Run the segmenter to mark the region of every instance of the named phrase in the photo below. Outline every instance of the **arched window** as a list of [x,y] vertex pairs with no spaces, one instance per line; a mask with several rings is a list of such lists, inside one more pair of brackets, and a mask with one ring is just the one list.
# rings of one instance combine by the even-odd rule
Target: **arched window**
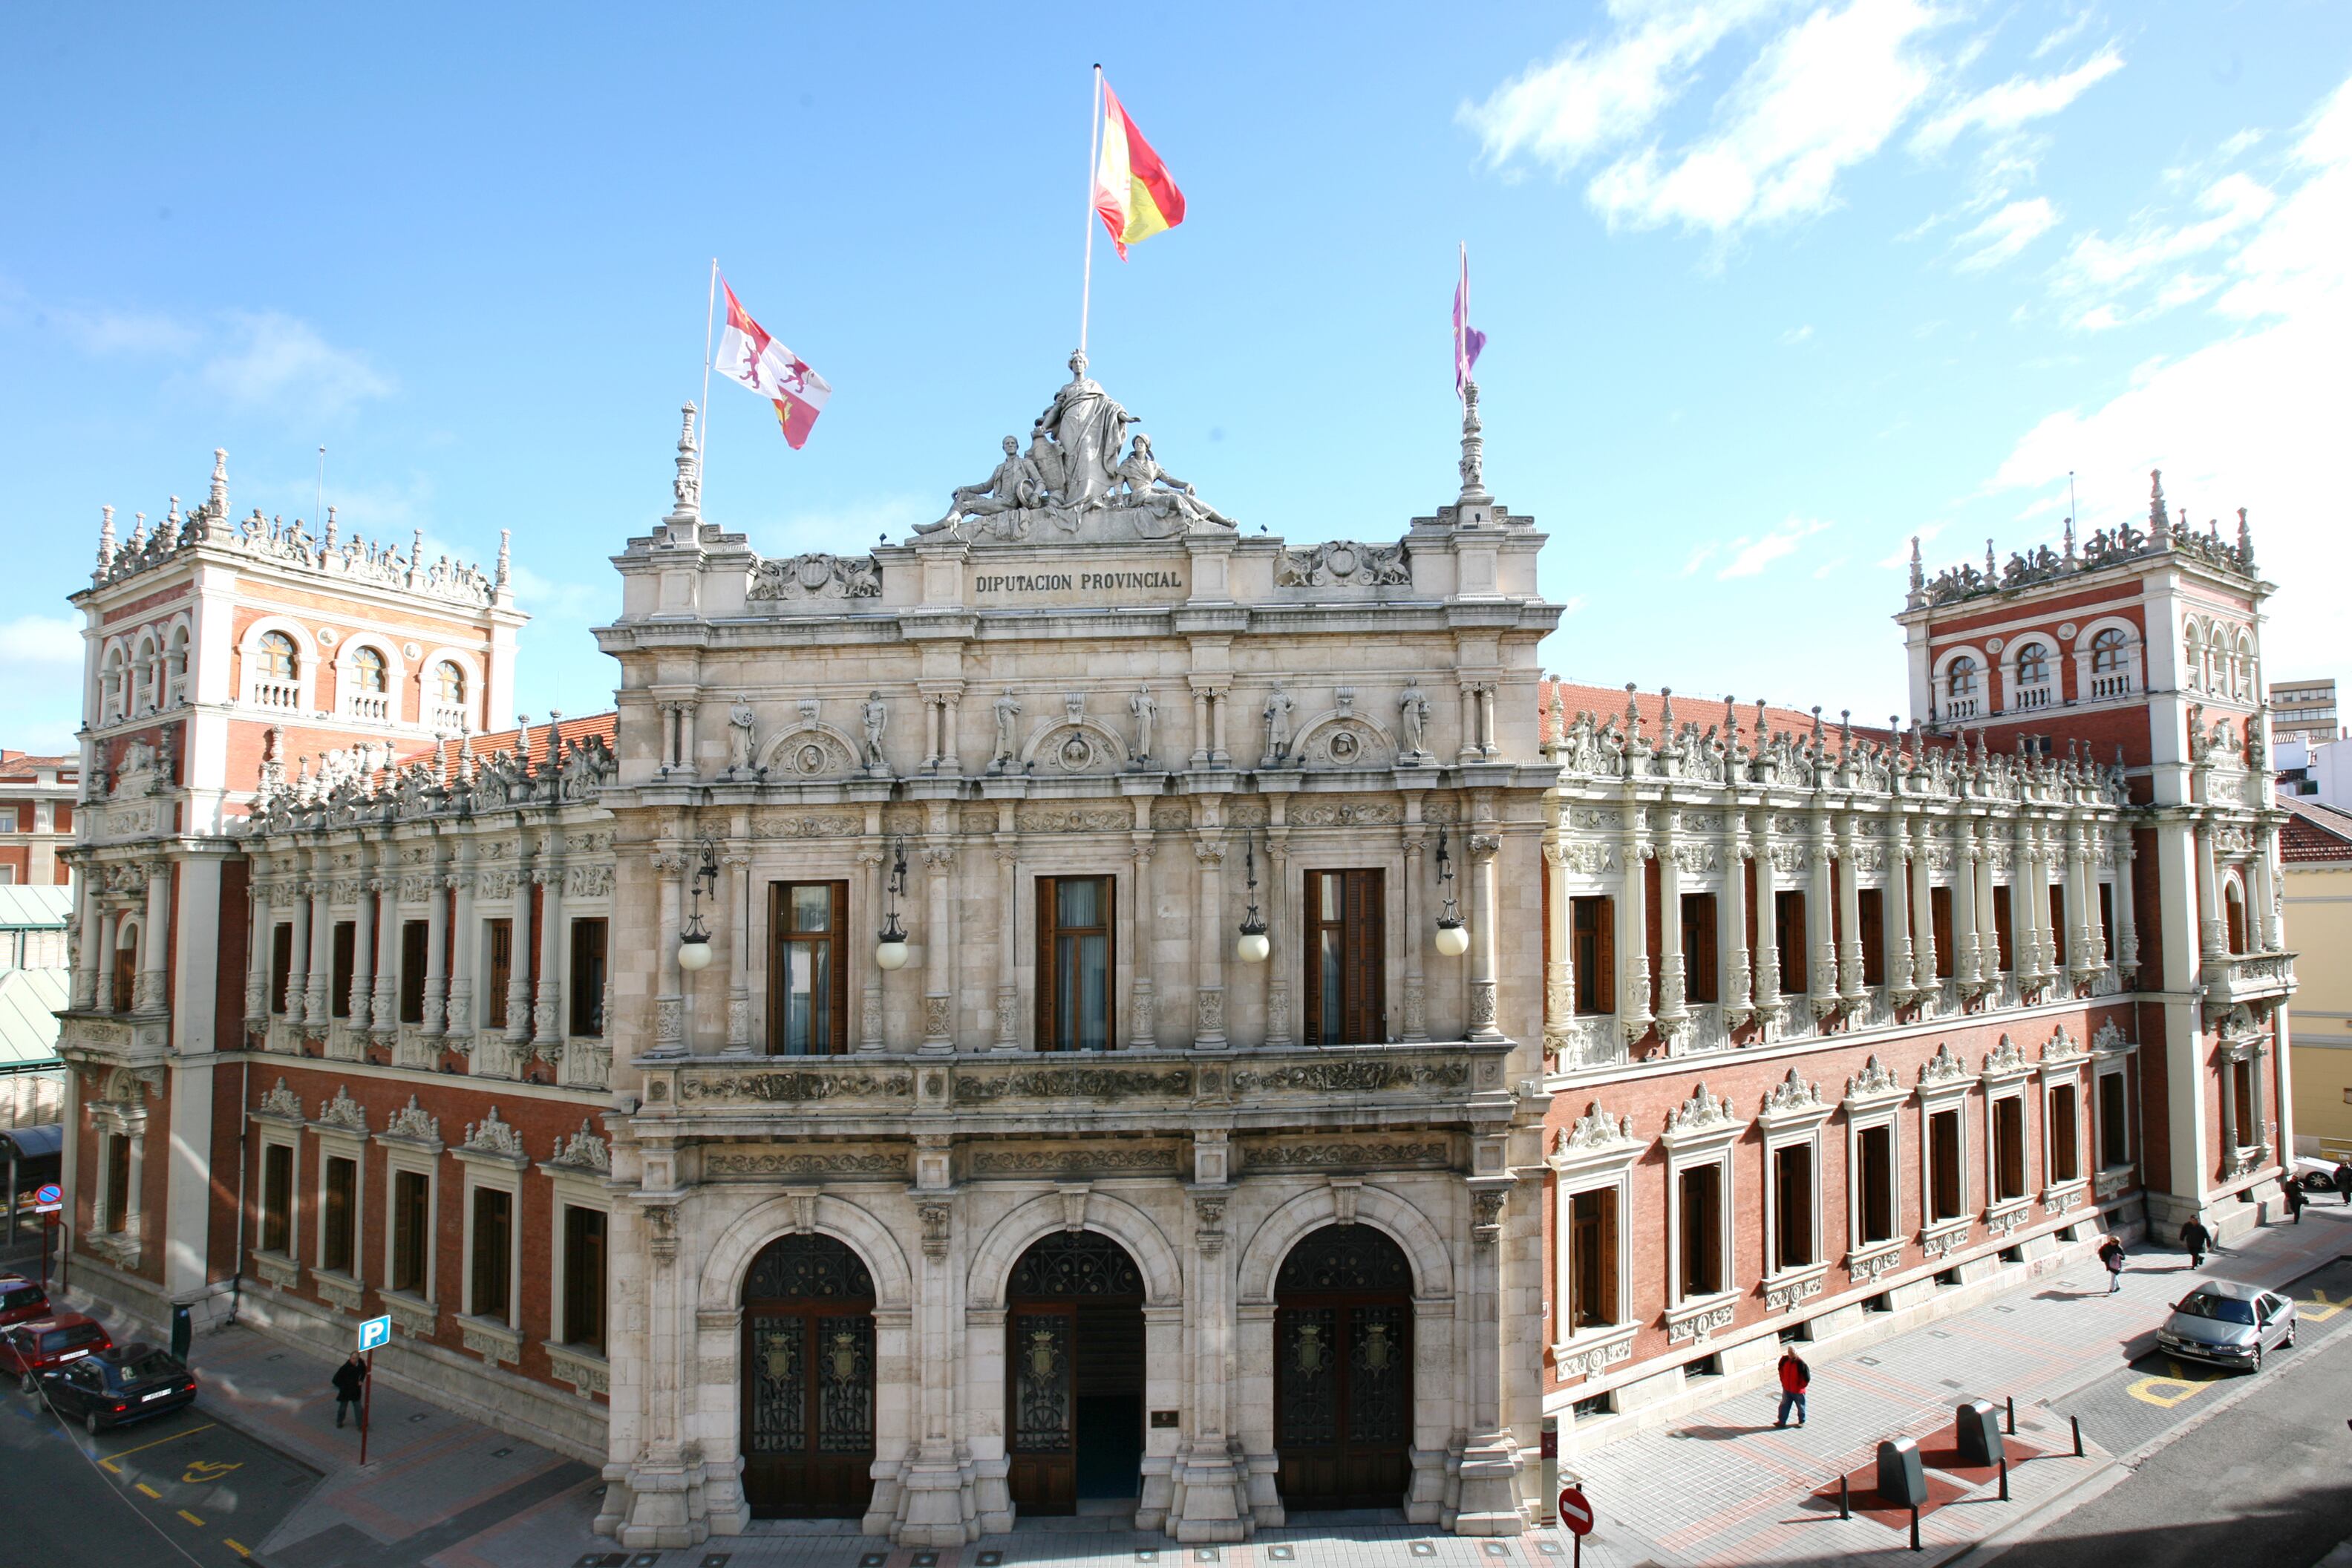
[[388,669],[384,656],[374,647],[362,647],[354,654],[352,663],[355,684],[359,691],[370,694],[383,694],[388,690]]
[[174,704],[184,700],[189,644],[187,628],[176,626],[172,631],[165,657],[165,674],[167,700]]
[[2039,642],[2027,644],[2019,653],[2017,666],[2017,679],[2021,683],[2037,683],[2048,679],[2049,668],[2046,647]]
[[2093,675],[2118,674],[2123,670],[2126,635],[2121,628],[2110,627],[2096,633],[2091,644]]
[[1975,696],[1977,689],[1977,667],[1973,659],[1964,656],[1953,661],[1948,670],[1948,690],[1954,698]]
[[2228,951],[2235,955],[2248,952],[2246,910],[2242,887],[2234,878],[2224,884],[2225,936]]
[[466,679],[464,670],[454,662],[444,661],[436,665],[435,674],[436,700],[439,703],[451,706],[462,705],[466,700]]
[[291,682],[299,677],[298,657],[294,642],[285,634],[274,631],[264,634],[257,645],[261,674],[264,679]]
[[104,667],[102,698],[105,719],[110,721],[120,719],[123,714],[125,659],[122,651],[118,646],[108,654]]
[[143,711],[157,704],[160,660],[153,639],[142,637],[137,650],[133,666],[133,710]]

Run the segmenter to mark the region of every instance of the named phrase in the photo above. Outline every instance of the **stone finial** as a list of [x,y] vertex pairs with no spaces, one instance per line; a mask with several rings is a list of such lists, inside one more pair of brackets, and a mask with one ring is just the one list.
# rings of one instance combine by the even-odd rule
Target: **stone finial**
[[407,563],[406,586],[412,589],[421,587],[425,580],[422,553],[422,529],[418,528],[413,531],[412,548]]
[[222,448],[215,448],[215,462],[206,506],[215,519],[226,519],[227,506],[227,478],[226,468],[226,451]]
[[1909,563],[1909,587],[1916,592],[1924,589],[1925,582],[1920,536],[1913,535],[1910,542],[1911,546]]
[[2242,569],[2250,573],[2253,570],[2254,558],[2247,509],[2242,507],[2237,510],[2238,521],[2237,542]]
[[2063,559],[2070,565],[2075,562],[2077,552],[2076,533],[2074,521],[2071,516],[2064,520],[2063,531]]
[[677,444],[677,472],[673,484],[675,500],[672,521],[698,521],[700,473],[698,446],[696,434],[697,406],[690,401],[682,406],[682,429]]
[[2151,498],[2149,513],[2151,528],[2160,534],[2169,527],[2168,510],[2162,489],[2160,469],[2151,469]]
[[1672,740],[1675,727],[1671,698],[1671,687],[1661,687],[1662,703],[1661,726],[1662,737]]
[[1478,410],[1478,388],[1475,379],[1465,379],[1463,384],[1463,408],[1460,468],[1462,487],[1458,500],[1461,504],[1481,504],[1492,500],[1483,485],[1483,445],[1482,424]]
[[1986,542],[1985,565],[1985,574],[1989,580],[1998,579],[1999,573],[1993,540],[1989,537]]
[[499,592],[509,591],[511,583],[510,547],[510,530],[500,530],[500,542],[496,562],[493,589]]
[[336,548],[338,542],[338,521],[335,507],[331,505],[326,510],[326,518],[323,548],[330,550]]
[[561,710],[551,708],[548,720],[545,755],[545,766],[551,768],[561,762],[560,725],[562,716]]
[[114,508],[109,505],[101,507],[101,525],[98,548],[98,575],[101,576],[110,564],[116,547],[114,522]]

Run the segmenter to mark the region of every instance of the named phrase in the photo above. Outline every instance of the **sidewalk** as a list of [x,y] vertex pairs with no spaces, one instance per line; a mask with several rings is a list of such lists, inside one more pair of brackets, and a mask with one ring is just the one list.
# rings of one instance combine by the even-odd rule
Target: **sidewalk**
[[[2122,1473],[2123,1464],[2252,1380],[2223,1378],[2197,1368],[2134,1369],[2131,1360],[2151,1349],[2155,1328],[2194,1276],[2178,1249],[2144,1247],[2133,1252],[2121,1293],[2108,1297],[2105,1271],[2088,1258],[2021,1291],[1836,1361],[1811,1354],[1810,1424],[1774,1430],[1778,1387],[1738,1395],[1677,1423],[1566,1458],[1600,1515],[1585,1552],[1596,1568],[1708,1568],[1712,1565],[1844,1562],[1878,1556],[1931,1565],[2056,1513]],[[1926,1450],[1948,1443],[1956,1405],[1973,1397],[2017,1403],[2016,1437],[2045,1456],[2011,1466],[2011,1502],[1999,1503],[1995,1485],[1965,1483],[1958,1498],[1922,1518],[1922,1553],[1909,1552],[1907,1531],[1862,1516],[1841,1521],[1834,1502],[1836,1478],[1872,1466],[1878,1440],[1908,1434]],[[2209,1258],[2203,1275],[2284,1286],[2352,1252],[2352,1210],[2313,1206],[2300,1226],[2275,1226],[2249,1232],[2231,1252]],[[2326,1304],[2305,1314],[2305,1336],[2338,1331],[2345,1320]],[[2073,1458],[2069,1415],[2082,1415],[2086,1457]],[[2290,1351],[2266,1375],[2294,1375]]]

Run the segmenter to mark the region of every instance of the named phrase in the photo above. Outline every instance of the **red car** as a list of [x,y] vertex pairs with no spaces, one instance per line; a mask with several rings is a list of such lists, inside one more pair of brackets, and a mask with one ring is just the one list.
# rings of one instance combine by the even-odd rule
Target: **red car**
[[15,1376],[26,1393],[37,1392],[39,1375],[112,1347],[112,1342],[100,1323],[80,1313],[66,1312],[0,1329],[0,1376]]
[[19,1275],[0,1274],[0,1328],[49,1316],[52,1309],[45,1292],[39,1285]]

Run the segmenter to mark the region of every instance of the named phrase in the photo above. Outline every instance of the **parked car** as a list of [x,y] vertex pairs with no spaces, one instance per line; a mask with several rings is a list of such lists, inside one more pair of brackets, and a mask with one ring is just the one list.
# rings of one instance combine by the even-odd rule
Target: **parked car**
[[2266,1350],[2292,1346],[2295,1341],[2297,1320],[2294,1301],[2281,1294],[2235,1281],[2211,1280],[2201,1283],[2177,1305],[2158,1333],[2158,1347],[2172,1354],[2258,1372]]
[[39,1388],[60,1416],[80,1419],[89,1434],[175,1410],[194,1402],[198,1382],[185,1364],[161,1348],[142,1343],[102,1349],[60,1369],[42,1373]]
[[0,1377],[16,1377],[26,1393],[37,1392],[40,1374],[111,1347],[112,1341],[100,1323],[79,1313],[65,1312],[12,1326],[0,1332]]
[[2336,1194],[2336,1162],[2321,1157],[2299,1155],[2293,1160],[2294,1177],[2309,1196]]
[[51,1310],[48,1300],[40,1285],[19,1275],[0,1273],[0,1327],[49,1316]]

